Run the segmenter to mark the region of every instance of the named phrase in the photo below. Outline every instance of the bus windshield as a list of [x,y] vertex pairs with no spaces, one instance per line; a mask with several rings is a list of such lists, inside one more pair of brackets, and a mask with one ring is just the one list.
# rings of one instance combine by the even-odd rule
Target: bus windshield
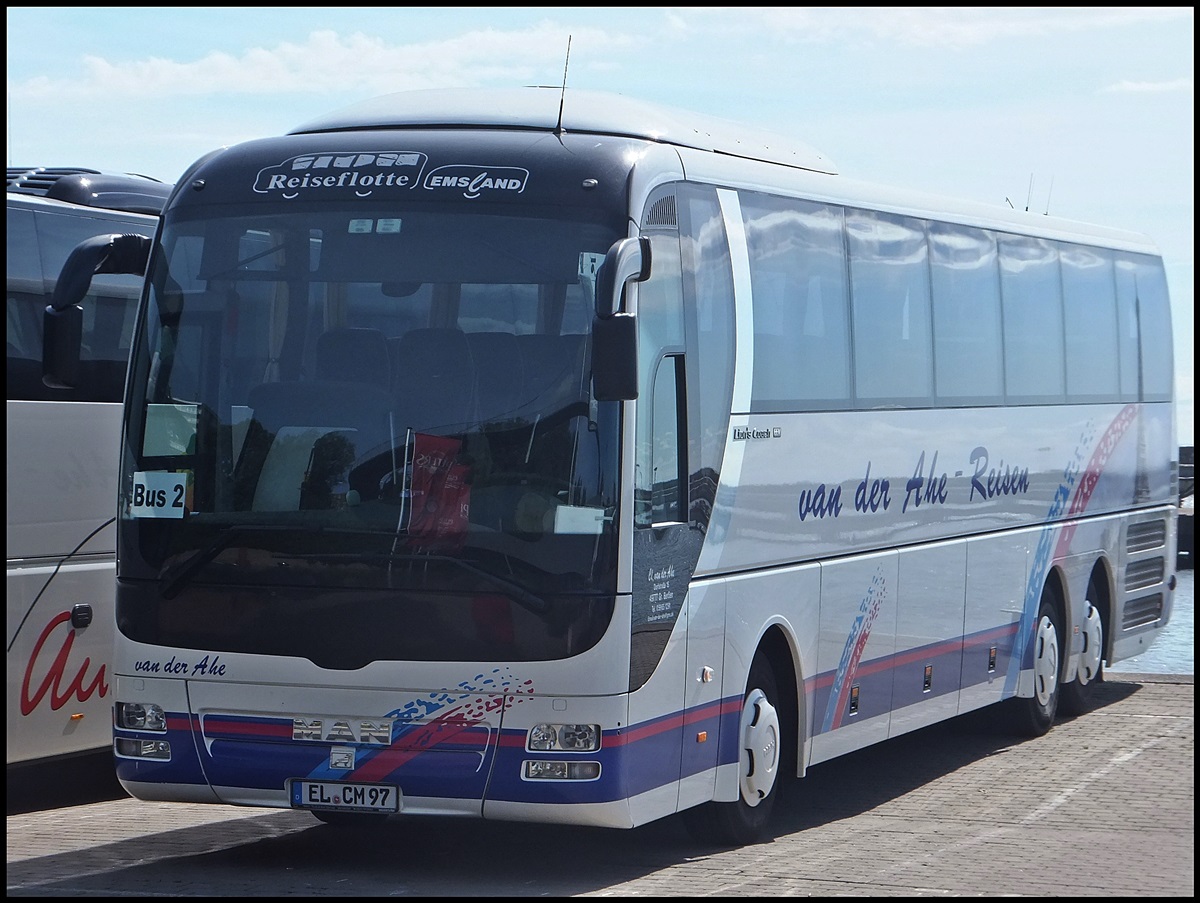
[[[147,615],[155,641],[221,645],[220,611],[204,602],[217,587],[294,588],[290,599],[311,614],[345,617],[345,591],[361,590],[363,606],[409,602],[405,620],[498,606],[541,620],[553,647],[530,648],[531,657],[559,657],[595,640],[610,603],[588,605],[587,596],[610,598],[616,584],[613,521],[617,499],[617,404],[592,400],[588,356],[596,270],[618,234],[587,211],[491,207],[483,214],[436,204],[355,204],[212,205],[182,211],[168,223],[151,267],[149,294],[132,366],[122,504],[122,581],[142,581],[190,616],[179,634],[161,633],[168,619]],[[415,630],[412,643],[390,649],[393,658],[488,658],[480,649],[467,655],[452,631],[442,647]],[[294,649],[231,628],[228,642],[247,648],[316,657],[303,641]],[[349,667],[380,656],[375,650],[355,656]],[[268,605],[274,594],[255,592],[256,605]]]

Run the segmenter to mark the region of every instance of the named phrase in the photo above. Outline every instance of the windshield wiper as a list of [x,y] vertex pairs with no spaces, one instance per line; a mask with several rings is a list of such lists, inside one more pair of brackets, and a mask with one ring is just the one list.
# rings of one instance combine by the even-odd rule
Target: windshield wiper
[[272,255],[284,249],[284,245],[282,243],[237,261],[231,266],[215,274],[207,274],[203,277],[209,281],[229,278],[241,268],[245,267],[254,262],[270,255]]
[[[365,530],[338,530],[337,528],[273,525],[236,525],[225,527],[217,538],[193,555],[167,569],[157,582],[163,599],[172,599],[195,578],[200,571],[237,540],[249,533],[303,532],[308,533],[366,533],[376,537],[377,531]],[[545,621],[551,621],[554,605],[515,581],[506,579],[474,564],[448,555],[398,555],[394,551],[384,556],[390,561],[400,561],[425,564],[432,562],[444,563],[461,569],[497,587],[515,603]]]
[[307,525],[302,527],[273,524],[271,525],[233,525],[223,528],[221,533],[208,545],[176,565],[165,570],[159,581],[161,596],[166,599],[172,598],[191,581],[200,570],[214,559],[237,539],[249,533],[292,532],[296,531],[309,532],[322,532],[320,528],[315,528]]
[[499,588],[514,601],[530,612],[544,619],[549,619],[552,607],[547,600],[535,594],[519,583],[509,580],[461,559],[449,556],[420,554],[399,555],[393,552],[386,556],[391,561],[400,560],[413,563],[442,562],[450,564],[481,578]]
[[[165,571],[159,581],[161,597],[165,599],[173,598],[194,579],[197,573],[237,540],[250,533],[300,532],[322,534],[361,534],[378,535],[377,531],[334,529],[311,525],[297,526],[275,524],[271,525],[232,525],[227,527],[209,544],[181,562]],[[537,595],[519,583],[497,575],[468,562],[451,556],[420,554],[399,554],[391,552],[383,556],[389,560],[422,563],[438,562],[451,565],[468,572],[497,587],[523,608],[545,620],[551,619],[553,606],[545,599]]]
[[176,565],[166,569],[160,578],[160,595],[165,599],[170,599],[177,595],[180,590],[190,582],[197,572],[209,563],[235,539],[243,534],[248,528],[241,526],[232,526],[226,528],[207,546]]

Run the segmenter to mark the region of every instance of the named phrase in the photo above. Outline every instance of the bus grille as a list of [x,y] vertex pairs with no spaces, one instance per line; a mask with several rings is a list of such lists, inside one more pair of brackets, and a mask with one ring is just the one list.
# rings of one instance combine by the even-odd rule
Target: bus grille
[[1163,607],[1163,597],[1160,592],[1133,600],[1127,601],[1124,608],[1122,628],[1126,630],[1153,623],[1161,618]]
[[671,195],[662,198],[653,205],[647,214],[645,224],[647,226],[673,227],[677,225],[676,198]]
[[1126,540],[1126,548],[1128,553],[1133,553],[1155,548],[1162,547],[1166,541],[1167,531],[1166,522],[1161,520],[1145,522],[1128,525]]
[[1125,592],[1130,592],[1145,588],[1162,582],[1164,574],[1164,562],[1162,558],[1154,558],[1135,562],[1131,562],[1127,565],[1125,577]]

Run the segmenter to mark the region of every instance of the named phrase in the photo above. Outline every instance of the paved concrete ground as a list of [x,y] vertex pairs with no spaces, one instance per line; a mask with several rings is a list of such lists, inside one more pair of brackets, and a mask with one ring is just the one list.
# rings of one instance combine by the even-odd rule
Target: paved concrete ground
[[743,849],[706,849],[691,842],[674,817],[630,832],[417,817],[365,833],[321,825],[306,813],[116,800],[7,817],[8,896],[1073,896],[1194,896],[1194,677],[1121,674],[1100,685],[1095,711],[1060,723],[1044,738],[1018,741],[998,727],[993,713],[974,713],[811,768],[808,777],[787,787],[776,813],[773,840]]

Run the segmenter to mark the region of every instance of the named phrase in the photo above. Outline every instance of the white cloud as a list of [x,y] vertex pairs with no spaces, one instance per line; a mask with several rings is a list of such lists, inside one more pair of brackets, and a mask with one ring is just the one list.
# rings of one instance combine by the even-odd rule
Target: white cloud
[[748,7],[731,14],[730,8],[689,8],[686,17],[677,12],[670,17],[671,24],[689,31],[719,28],[742,32],[764,30],[777,39],[791,42],[824,43],[859,38],[885,43],[921,47],[931,46],[949,50],[969,48],[1016,37],[1046,37],[1084,31],[1108,30],[1175,20],[1194,20],[1194,8],[1181,7],[1063,8],[937,7]]
[[189,62],[156,57],[117,62],[92,54],[83,59],[84,76],[40,77],[9,85],[10,96],[15,93],[28,100],[51,99],[57,102],[88,97],[137,96],[148,97],[221,94],[279,95],[284,93],[337,94],[348,92],[383,93],[420,88],[465,86],[496,80],[525,84],[553,72],[559,80],[569,39],[611,51],[632,46],[637,39],[628,35],[545,23],[523,30],[484,29],[467,32],[442,40],[397,45],[360,32],[344,35],[331,30],[315,31],[302,43],[283,42],[273,47],[250,48],[237,56],[216,51]]

